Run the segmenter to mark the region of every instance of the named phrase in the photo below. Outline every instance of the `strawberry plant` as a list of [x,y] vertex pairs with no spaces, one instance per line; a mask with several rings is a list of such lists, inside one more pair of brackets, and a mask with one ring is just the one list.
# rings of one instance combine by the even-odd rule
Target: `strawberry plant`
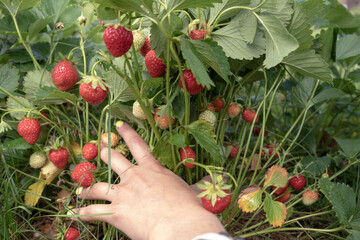
[[248,0],[173,0],[161,1],[120,0],[116,1],[94,0],[83,1],[73,0],[0,0],[0,150],[2,183],[0,188],[1,212],[4,217],[1,223],[0,238],[15,239],[68,238],[70,230],[87,239],[125,239],[124,234],[105,223],[82,224],[81,228],[72,228],[66,211],[86,204],[76,196],[77,186],[91,187],[97,181],[112,183],[119,180],[110,167],[100,161],[100,145],[114,149],[133,162],[129,149],[114,131],[117,120],[128,122],[144,139],[159,162],[192,185],[209,175],[211,180],[197,186],[202,192],[199,196],[204,207],[216,214],[231,235],[252,238],[295,238],[299,236],[323,239],[329,237],[356,239],[360,236],[357,219],[359,207],[356,200],[360,190],[358,180],[359,135],[360,55],[359,16],[353,14],[336,1]]

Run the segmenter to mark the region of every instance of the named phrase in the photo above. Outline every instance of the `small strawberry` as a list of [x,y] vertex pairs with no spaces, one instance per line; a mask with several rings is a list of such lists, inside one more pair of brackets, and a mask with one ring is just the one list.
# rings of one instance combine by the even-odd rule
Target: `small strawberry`
[[208,110],[205,111],[199,114],[199,120],[203,120],[207,122],[212,126],[215,126],[217,119],[215,115],[212,111]]
[[[186,86],[186,90],[192,95],[195,95],[201,92],[204,88],[205,87],[200,84],[199,85],[191,70],[184,70],[183,73],[184,81]],[[183,88],[183,84],[182,79],[180,76],[179,83],[182,89]]]
[[112,55],[115,57],[119,57],[123,55],[128,52],[129,48],[130,49],[133,42],[133,36],[132,32],[120,26],[116,26],[112,25],[105,29],[103,36],[104,44],[105,42],[106,47],[110,53]]
[[230,104],[227,110],[227,112],[230,118],[234,118],[240,114],[241,110],[241,106],[237,103],[234,103]]
[[[288,185],[287,183],[285,187],[280,187],[276,190],[274,194],[277,196],[281,195],[282,194],[287,190],[288,186]],[[271,186],[272,190],[274,190],[278,187],[275,186]]]
[[[257,126],[255,126],[253,130],[253,134],[257,136],[259,136],[261,132],[261,128]],[[268,132],[265,130],[264,132],[264,136],[266,136]]]
[[[274,144],[269,144],[271,145],[267,145],[266,147],[268,150],[269,157],[270,156],[274,155],[273,159],[274,158],[277,158],[278,156],[277,149],[276,151],[277,146]],[[274,152],[275,149],[275,154]]]
[[[110,143],[111,147],[113,147],[117,145],[119,141],[119,136],[116,134],[112,132],[111,131],[110,138]],[[109,141],[108,137],[108,133],[103,133],[101,137],[101,142],[106,146],[108,146],[108,139]]]
[[74,182],[78,183],[82,186],[85,187],[89,187],[92,183],[94,179],[92,172],[95,171],[96,167],[96,165],[95,165],[90,162],[82,162],[75,166],[71,174],[71,176]]
[[141,55],[145,57],[148,52],[151,51],[151,46],[149,41],[149,37],[147,37],[149,36],[145,37],[145,41],[142,47],[139,51]]
[[116,151],[120,153],[125,157],[127,157],[128,153],[129,155],[129,150],[127,146],[124,144],[120,144],[116,146],[115,149]]
[[79,79],[77,70],[76,69],[71,62],[67,61],[60,61],[55,67],[52,72],[52,79],[57,88],[62,91],[66,91],[69,90],[75,86]]
[[146,115],[145,114],[138,101],[135,101],[133,104],[133,108],[132,112],[135,117],[143,120],[147,119]]
[[303,193],[302,200],[303,204],[307,206],[311,205],[317,201],[319,197],[317,190],[311,191],[313,190],[307,190]]
[[203,111],[207,109],[207,110],[211,110],[214,111],[215,110],[215,106],[211,103],[207,103],[206,105],[206,109],[203,105],[202,109]]
[[[164,129],[170,128],[169,127],[169,121],[167,116],[166,114],[166,112],[160,120],[158,124],[159,128]],[[153,117],[156,124],[157,122],[158,121],[160,117],[160,116],[156,113],[162,109],[159,108],[157,109],[156,109],[154,114]],[[173,118],[171,118],[171,123],[173,124],[175,123],[175,119]]]
[[[188,146],[184,147],[186,148],[181,148],[179,149],[180,157],[181,161],[184,161],[186,159],[192,159],[195,163],[196,161],[196,155],[194,151]],[[195,164],[191,163],[184,163],[185,167],[190,168],[194,168],[195,166]]]
[[65,168],[66,164],[67,165],[69,154],[66,148],[62,147],[59,148],[50,150],[49,153],[49,159],[56,167],[60,169]]
[[27,143],[31,144],[35,144],[39,138],[41,130],[41,126],[39,122],[37,120],[29,118],[28,118],[21,120],[18,125],[17,132],[18,130],[19,135],[23,137]]
[[78,238],[79,236],[80,235],[78,230],[72,227],[69,227],[65,235],[65,240],[74,240]]
[[244,109],[242,113],[242,117],[246,122],[253,123],[255,118],[255,124],[256,123],[258,122],[258,117],[256,117],[256,120],[255,117],[256,113],[254,110],[250,109]]
[[284,193],[276,199],[276,201],[284,203],[288,201],[290,199],[291,195],[291,193],[287,191]]
[[189,34],[189,37],[193,40],[201,40],[205,38],[205,34],[209,35],[210,31],[209,26],[205,23],[203,23],[204,28],[202,29],[197,29],[195,28],[197,27],[193,26],[192,30]]
[[304,187],[306,183],[306,180],[303,175],[299,174],[299,175],[292,177],[289,181],[291,187],[295,190],[302,190]]
[[166,66],[163,62],[163,59],[157,58],[154,50],[152,50],[148,52],[145,57],[145,64],[149,74],[150,74],[150,76],[154,78],[163,76],[165,74],[166,70]]
[[215,107],[215,112],[220,112],[222,108],[223,108],[225,104],[223,98],[219,97],[216,97],[215,99],[214,97],[213,104]]
[[228,158],[231,159],[232,159],[236,158],[237,155],[239,150],[238,147],[237,147],[234,145],[229,145],[226,147],[232,146],[232,148],[229,154]]
[[105,83],[101,78],[94,76],[86,76],[81,82],[79,89],[80,94],[84,100],[92,105],[97,105],[104,101],[106,98],[109,90]]
[[135,51],[139,51],[143,46],[145,42],[145,37],[141,30],[134,30],[133,32],[132,30],[133,36],[133,42],[135,50]]
[[84,145],[82,151],[83,157],[87,160],[92,160],[97,157],[98,153],[98,148],[95,143],[89,142]]
[[45,153],[41,151],[36,151],[38,152],[35,152],[30,156],[29,163],[31,167],[37,169],[35,168],[40,168],[45,165],[47,159]]
[[230,205],[231,201],[231,194],[229,190],[231,187],[231,185],[225,185],[225,183],[223,180],[221,175],[220,175],[218,176],[217,177],[217,183],[214,185],[211,183],[207,181],[203,181],[204,184],[196,184],[198,188],[199,188],[203,191],[197,196],[200,197],[204,208],[211,212],[216,214],[222,212]]

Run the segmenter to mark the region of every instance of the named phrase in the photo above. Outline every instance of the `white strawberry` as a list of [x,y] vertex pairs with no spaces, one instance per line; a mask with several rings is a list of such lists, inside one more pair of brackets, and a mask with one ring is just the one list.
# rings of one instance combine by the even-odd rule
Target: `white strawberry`
[[133,33],[133,42],[135,50],[135,51],[139,51],[143,46],[145,42],[145,37],[143,33],[142,34],[141,30],[135,30],[131,33]]
[[213,112],[209,110],[205,110],[204,112],[200,113],[199,118],[199,120],[204,120],[208,122],[211,126],[215,126],[215,124],[217,120],[216,116]]
[[146,116],[138,101],[135,101],[133,105],[133,110],[132,112],[134,116],[140,119],[145,120],[146,118]]
[[34,152],[30,157],[29,162],[31,167],[34,168],[41,168],[45,163],[47,159],[45,153],[41,151],[37,151],[39,152]]

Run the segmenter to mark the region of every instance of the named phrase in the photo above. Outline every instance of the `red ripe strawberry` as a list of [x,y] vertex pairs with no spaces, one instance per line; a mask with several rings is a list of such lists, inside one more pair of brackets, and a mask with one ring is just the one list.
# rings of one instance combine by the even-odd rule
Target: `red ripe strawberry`
[[284,203],[288,201],[290,199],[291,195],[291,193],[287,191],[283,194],[283,195],[277,198],[276,201]]
[[145,64],[147,69],[152,78],[160,77],[164,75],[166,71],[166,66],[163,62],[163,59],[157,58],[154,50],[150,50],[145,56]]
[[65,240],[74,240],[78,238],[79,236],[80,235],[78,230],[72,227],[69,227],[65,235]]
[[78,183],[82,186],[85,187],[89,187],[92,183],[94,179],[92,172],[95,171],[96,167],[95,165],[90,162],[82,162],[75,166],[72,172],[71,176],[74,182]]
[[108,89],[104,82],[101,78],[93,76],[86,76],[82,81],[79,88],[79,92],[81,96],[82,96],[84,100],[92,105],[97,105],[104,101],[106,98],[109,90]]
[[235,145],[229,145],[227,146],[232,146],[231,152],[230,153],[228,157],[229,159],[233,159],[236,158],[237,155],[239,150]]
[[194,26],[192,31],[189,33],[189,37],[193,40],[201,40],[205,38],[205,33],[209,34],[209,30],[210,30],[207,24],[205,23],[203,23],[204,27],[204,29],[199,29],[201,30],[195,29],[195,26]]
[[28,119],[24,119],[19,122],[17,130],[20,136],[22,136],[25,140],[27,142],[30,144],[35,144],[37,141],[40,135],[41,130],[41,126],[40,123],[36,120],[35,119],[27,118]]
[[[280,187],[276,190],[274,194],[277,196],[281,195],[282,194],[287,190],[288,186],[288,185],[287,183],[285,187]],[[271,186],[272,190],[274,190],[278,187],[275,186]]]
[[[229,190],[223,190],[224,193],[229,194],[223,197],[217,196],[216,198],[216,202],[214,206],[213,207],[211,198],[209,199],[205,198],[207,197],[202,197],[201,199],[202,205],[203,203],[204,208],[211,212],[215,214],[223,212],[230,204],[231,202],[231,195]],[[207,190],[202,190],[202,192],[205,192]]]
[[241,108],[239,104],[237,103],[233,103],[231,104],[230,104],[227,110],[227,112],[230,118],[234,118],[240,114],[241,110]]
[[[166,112],[160,120],[158,124],[159,128],[164,129],[170,128],[169,127],[169,123],[168,118],[166,114]],[[157,112],[161,110],[160,109],[156,109],[154,114],[153,116],[155,123],[157,122],[160,117],[157,113]],[[175,120],[174,118],[171,118],[171,123],[174,124]]]
[[[242,113],[242,116],[245,121],[250,123],[254,123],[253,122],[255,118],[256,112],[254,110],[250,109],[244,109]],[[259,122],[258,121],[258,117],[256,117],[255,123]]]
[[295,190],[302,190],[304,187],[306,183],[306,181],[303,175],[300,174],[297,176],[292,177],[289,181],[291,187]]
[[112,55],[115,57],[119,57],[125,54],[131,48],[133,41],[133,36],[132,31],[130,31],[120,26],[116,26],[112,25],[108,27],[107,27],[104,32],[103,37],[106,47],[110,53]]
[[52,80],[59,90],[64,91],[71,90],[69,89],[73,88],[78,81],[79,80],[78,73],[76,69],[71,62],[67,61],[60,61],[55,67],[52,72]]
[[[253,134],[257,136],[259,136],[261,132],[261,128],[257,126],[255,126],[253,130]],[[264,136],[266,136],[268,132],[265,130],[264,132]]]
[[274,150],[276,147],[276,145],[272,144],[271,145],[267,145],[266,147],[268,150],[269,156],[275,155],[274,156],[273,158],[277,158],[278,157],[278,153],[276,151],[274,154]]
[[141,55],[145,57],[148,52],[151,51],[151,47],[148,36],[146,38],[145,36],[145,41],[143,46],[142,47],[139,51]]
[[96,144],[92,143],[87,143],[83,146],[82,153],[83,155],[86,160],[92,160],[97,157],[98,153],[98,146],[97,148]]
[[[184,147],[186,148],[180,148],[179,150],[181,161],[185,160],[186,159],[193,159],[194,162],[196,162],[196,156],[194,151],[188,146]],[[191,163],[184,163],[185,167],[190,168],[194,168],[195,166],[195,164]]]
[[317,190],[311,191],[313,190],[307,190],[303,193],[302,200],[303,204],[308,206],[311,205],[317,201],[319,197],[318,194]]
[[68,150],[62,147],[55,150],[53,149],[49,151],[49,159],[56,167],[60,169],[65,167],[67,164],[69,155]]
[[[186,89],[191,95],[195,95],[202,91],[204,88],[205,87],[200,84],[198,84],[196,79],[193,75],[192,71],[190,70],[185,70],[184,72],[183,70],[184,82],[185,80]],[[183,88],[182,78],[180,78],[179,81],[181,88]]]
[[222,108],[223,108],[225,104],[223,98],[219,97],[216,97],[215,99],[214,97],[213,104],[215,107],[215,112],[220,112]]

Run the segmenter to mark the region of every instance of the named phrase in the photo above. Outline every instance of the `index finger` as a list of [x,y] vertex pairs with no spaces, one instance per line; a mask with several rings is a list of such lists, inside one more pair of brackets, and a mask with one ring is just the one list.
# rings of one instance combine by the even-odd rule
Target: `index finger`
[[152,154],[149,149],[149,147],[139,134],[130,126],[122,121],[118,121],[117,123],[116,121],[116,128],[119,134],[124,140],[129,148],[133,156],[139,165],[146,163],[158,163],[154,156]]

